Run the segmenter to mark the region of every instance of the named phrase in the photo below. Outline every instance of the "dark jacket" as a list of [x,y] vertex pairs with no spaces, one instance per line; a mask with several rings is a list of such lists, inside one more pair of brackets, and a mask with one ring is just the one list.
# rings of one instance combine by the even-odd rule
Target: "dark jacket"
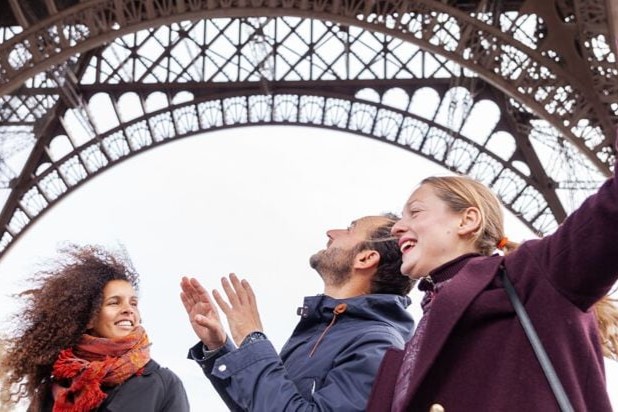
[[434,297],[404,403],[392,406],[396,378],[404,351],[391,351],[386,355],[373,389],[368,411],[408,410],[427,412],[431,403],[441,403],[447,412],[470,411],[558,411],[558,406],[497,274],[500,264],[504,263],[508,274],[531,319],[576,411],[612,411],[607,394],[600,340],[592,305],[608,292],[618,277],[618,242],[615,237],[618,226],[618,181],[610,179],[559,227],[555,233],[542,239],[528,241],[507,256],[479,257],[470,258],[459,272]]
[[[204,360],[201,343],[190,349],[189,356],[197,361],[231,410],[240,411],[332,411],[343,412],[364,411],[372,384],[384,352],[391,346],[402,348],[405,342],[411,335],[413,324],[410,314],[406,310],[410,298],[384,294],[375,294],[340,300],[333,299],[327,296],[305,297],[304,306],[299,310],[301,320],[278,356],[270,341],[264,340],[244,345],[235,350],[229,344],[219,357]],[[330,328],[324,332],[333,319],[333,309],[342,302],[347,305],[345,311],[339,314]],[[323,333],[322,341],[315,344]]]
[[[106,391],[108,396],[96,411],[103,412],[126,411],[135,412],[184,412],[190,410],[188,400],[181,380],[170,370],[161,366],[151,359],[146,365],[142,374],[133,376],[123,383]],[[50,393],[41,411],[51,412],[53,407],[53,400]]]

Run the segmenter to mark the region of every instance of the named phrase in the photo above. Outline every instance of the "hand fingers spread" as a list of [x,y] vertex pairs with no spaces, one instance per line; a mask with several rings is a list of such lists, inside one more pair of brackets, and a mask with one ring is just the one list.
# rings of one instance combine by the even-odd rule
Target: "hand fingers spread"
[[182,293],[184,294],[185,300],[183,300],[183,304],[194,305],[202,303],[213,306],[210,296],[207,291],[200,283],[197,279],[191,278],[183,277],[181,281],[181,285]]
[[231,311],[231,308],[229,304],[225,301],[217,290],[213,290],[212,294],[217,304],[221,309],[224,313],[228,318]]
[[181,287],[182,293],[184,296],[183,304],[185,301],[189,304],[193,304],[195,303],[193,286],[190,283],[188,278],[186,277],[182,277],[180,285]]
[[230,273],[229,278],[238,299],[239,303],[243,304],[247,302],[248,300],[245,289],[242,286],[240,281],[237,276],[233,273]]
[[[230,282],[227,278],[223,277],[221,281],[222,286],[228,298],[229,303],[232,307],[237,306],[238,306],[240,302],[237,294]],[[217,303],[219,303],[218,300]]]
[[203,301],[210,301],[208,293],[206,290],[197,279],[191,277],[190,282],[191,286],[194,293],[198,300]]
[[189,314],[190,315],[192,308],[194,305],[183,291],[182,293],[181,291],[180,296],[181,300],[184,307],[188,315]]
[[242,288],[244,289],[247,300],[252,306],[256,307],[256,301],[255,294],[252,289],[252,288],[247,280],[243,279],[241,282]]
[[196,279],[192,278],[190,281],[194,291],[195,291],[194,297],[197,301],[197,303],[202,303],[206,305],[214,310],[215,308],[214,304],[208,292]]

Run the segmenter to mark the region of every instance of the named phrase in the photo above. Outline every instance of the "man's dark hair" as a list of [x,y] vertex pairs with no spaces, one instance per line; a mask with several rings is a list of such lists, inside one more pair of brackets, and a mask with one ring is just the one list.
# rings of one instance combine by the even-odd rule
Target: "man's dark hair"
[[375,294],[394,294],[404,296],[410,292],[415,282],[415,281],[401,273],[402,255],[398,243],[398,239],[391,234],[391,228],[400,219],[397,215],[390,213],[381,215],[389,219],[386,223],[370,233],[368,240],[359,245],[359,251],[370,249],[378,252],[380,256],[380,260],[376,271],[371,282],[371,288],[370,293]]

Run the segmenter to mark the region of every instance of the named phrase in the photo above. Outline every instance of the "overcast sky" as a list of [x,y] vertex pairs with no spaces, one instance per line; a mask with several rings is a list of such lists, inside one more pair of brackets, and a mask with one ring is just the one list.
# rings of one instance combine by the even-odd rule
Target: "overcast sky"
[[[309,256],[326,245],[326,229],[344,227],[358,217],[386,212],[399,212],[411,191],[422,178],[434,174],[448,174],[445,170],[411,153],[374,140],[345,133],[317,129],[284,126],[240,128],[193,137],[156,148],[112,168],[69,195],[31,227],[0,261],[0,312],[3,316],[16,309],[6,295],[28,287],[22,280],[47,258],[52,257],[62,242],[124,245],[141,275],[140,305],[145,327],[151,339],[153,358],[176,372],[184,382],[193,410],[222,411],[226,410],[197,365],[186,359],[187,351],[196,341],[179,298],[181,275],[197,276],[209,289],[219,286],[219,278],[232,271],[249,280],[255,289],[266,333],[279,349],[296,324],[296,310],[304,296],[323,292],[319,276],[307,266]],[[507,219],[507,235],[518,242],[533,235],[514,218]],[[611,363],[609,387],[618,387],[618,367]],[[618,391],[613,391],[613,403],[618,410]],[[413,294],[414,304],[418,304],[417,294]]]

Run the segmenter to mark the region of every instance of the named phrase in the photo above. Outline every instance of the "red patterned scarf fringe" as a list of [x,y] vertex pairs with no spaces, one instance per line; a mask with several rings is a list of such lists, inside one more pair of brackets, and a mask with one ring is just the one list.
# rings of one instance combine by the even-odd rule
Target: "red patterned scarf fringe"
[[53,412],[74,411],[88,411],[97,408],[107,396],[101,389],[101,385],[110,386],[116,386],[136,374],[140,374],[150,359],[149,348],[150,344],[147,336],[143,328],[139,326],[131,334],[119,339],[100,338],[84,334],[76,347],[62,350],[53,366],[53,377],[56,382],[66,380],[71,384],[67,387],[54,383],[52,389],[54,400]]

